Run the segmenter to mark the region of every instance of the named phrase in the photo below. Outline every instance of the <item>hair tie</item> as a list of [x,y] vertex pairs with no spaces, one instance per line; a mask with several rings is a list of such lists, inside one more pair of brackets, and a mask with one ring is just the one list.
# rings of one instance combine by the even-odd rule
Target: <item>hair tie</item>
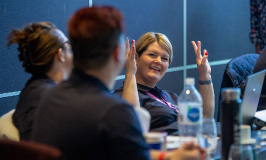
[[33,65],[32,58],[31,60],[30,48],[28,44],[26,45],[22,46],[24,47],[19,46],[18,49],[18,50],[20,53],[18,56],[19,60],[22,61],[23,61],[23,67],[25,67],[25,68]]
[[32,58],[30,52],[30,48],[28,44],[26,46],[26,56],[28,61],[31,66],[33,65]]

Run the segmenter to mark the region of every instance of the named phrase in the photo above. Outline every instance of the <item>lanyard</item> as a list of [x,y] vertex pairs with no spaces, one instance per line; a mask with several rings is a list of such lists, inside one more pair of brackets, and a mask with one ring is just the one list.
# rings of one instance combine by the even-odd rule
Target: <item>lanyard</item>
[[166,100],[164,96],[160,93],[161,97],[162,97],[163,101],[158,98],[151,93],[147,91],[145,91],[145,93],[159,102],[166,105],[171,108],[175,109],[177,112],[178,114],[179,112],[179,110],[177,105],[172,104]]

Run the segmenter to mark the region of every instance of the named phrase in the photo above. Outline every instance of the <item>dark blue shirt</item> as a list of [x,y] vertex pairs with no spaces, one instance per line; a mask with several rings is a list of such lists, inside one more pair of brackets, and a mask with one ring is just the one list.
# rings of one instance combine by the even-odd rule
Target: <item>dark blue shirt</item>
[[133,107],[119,97],[110,93],[106,86],[99,80],[80,71],[74,70],[69,80],[63,82],[52,89],[45,95],[38,110],[36,122],[34,126],[32,139],[38,142],[52,145],[60,149],[66,157],[68,159],[115,160],[144,160],[149,159],[149,150],[142,133],[138,119]]
[[[176,106],[177,106],[178,96],[175,94],[171,92],[159,89],[158,87],[152,88],[139,84],[137,84],[139,97],[140,105],[142,107],[149,111],[149,112],[151,116],[151,120],[150,131],[159,132],[168,132],[168,134],[172,134],[174,132],[178,131],[178,125],[177,120],[178,114],[176,110],[170,107],[164,103],[160,103],[166,101]],[[122,95],[123,91],[123,87],[120,88],[114,91],[117,94]],[[147,94],[147,92],[151,93],[153,95],[158,98],[161,102],[154,98]]]
[[19,98],[16,108],[16,109],[13,115],[13,121],[14,125],[18,128],[20,136],[20,139],[29,140],[33,125],[34,115],[35,117],[35,111],[39,104],[39,102],[43,94],[57,84],[54,81],[44,74],[41,75],[35,75],[30,79],[29,79],[24,88],[21,92]]

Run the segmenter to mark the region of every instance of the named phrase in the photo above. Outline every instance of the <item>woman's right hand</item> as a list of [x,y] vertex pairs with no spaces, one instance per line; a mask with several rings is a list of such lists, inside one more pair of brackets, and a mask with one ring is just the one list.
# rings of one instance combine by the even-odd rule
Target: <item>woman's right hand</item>
[[203,50],[204,53],[202,57],[201,52],[201,42],[199,41],[197,41],[197,45],[193,40],[192,43],[195,53],[197,66],[199,73],[199,77],[201,81],[207,81],[211,79],[211,68],[207,58],[208,58],[208,55],[207,50]]
[[204,160],[206,157],[206,151],[203,149],[198,145],[193,143],[194,142],[190,142],[188,143],[184,143],[180,148],[173,151],[172,152],[171,157],[170,155],[170,160]]
[[135,75],[135,74],[137,70],[136,61],[135,57],[136,55],[135,40],[132,40],[131,48],[130,46],[128,38],[127,37],[126,49],[127,53],[126,57],[125,70],[125,75],[128,76]]

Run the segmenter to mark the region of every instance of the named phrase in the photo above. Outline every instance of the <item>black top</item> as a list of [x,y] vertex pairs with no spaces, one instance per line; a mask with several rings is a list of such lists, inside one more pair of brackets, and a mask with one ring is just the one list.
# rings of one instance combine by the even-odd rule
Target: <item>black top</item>
[[[139,84],[137,84],[140,103],[140,106],[148,110],[151,116],[151,120],[150,131],[167,132],[169,133],[167,134],[171,134],[174,132],[178,131],[178,127],[177,118],[178,114],[176,110],[170,107],[164,103],[161,103],[166,101],[169,102],[174,105],[177,105],[178,97],[177,95],[171,92],[164,90],[159,89],[158,87],[152,88]],[[117,90],[114,92],[120,95],[122,95],[123,91],[123,87],[122,87]],[[148,92],[150,93],[159,99],[160,101],[157,100],[151,96],[146,93]]]
[[28,140],[30,137],[31,132],[33,123],[33,118],[35,115],[35,111],[38,106],[40,100],[42,96],[45,92],[57,84],[51,79],[47,76],[43,74],[44,75],[35,75],[30,79],[29,79],[24,88],[21,92],[19,98],[16,108],[16,109],[13,115],[13,121],[14,125],[18,128],[20,136],[20,139]]
[[37,112],[38,115],[34,126],[32,139],[38,142],[52,145],[59,148],[68,159],[81,159],[102,160],[106,159],[111,160],[135,160],[139,159],[144,160],[149,159],[149,154],[148,147],[144,139],[137,116],[134,111],[133,107],[117,96],[110,93],[106,86],[100,81],[93,77],[76,70],[74,70],[69,80],[63,82],[46,93]]

